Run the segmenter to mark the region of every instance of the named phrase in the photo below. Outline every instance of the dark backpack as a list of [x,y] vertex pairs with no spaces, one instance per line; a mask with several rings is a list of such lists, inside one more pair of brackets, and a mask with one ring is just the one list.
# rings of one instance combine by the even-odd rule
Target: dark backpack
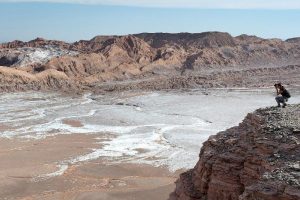
[[291,96],[289,92],[285,89],[284,88],[282,95],[282,96],[286,98],[290,98]]

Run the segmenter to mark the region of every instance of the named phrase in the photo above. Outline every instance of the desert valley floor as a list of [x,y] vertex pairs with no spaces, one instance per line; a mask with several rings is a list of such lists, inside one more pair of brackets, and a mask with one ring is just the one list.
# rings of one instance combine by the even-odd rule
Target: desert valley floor
[[[273,87],[262,89],[221,89],[199,90],[179,90],[152,92],[133,92],[113,93],[105,95],[95,95],[87,93],[82,95],[66,95],[59,93],[27,92],[11,93],[2,94],[0,100],[0,157],[1,161],[0,166],[0,199],[121,199],[167,199],[175,186],[174,182],[183,170],[191,168],[196,164],[202,143],[211,135],[239,124],[248,113],[260,107],[275,106],[274,93]],[[290,88],[292,97],[288,103],[300,103],[300,91],[296,88]]]

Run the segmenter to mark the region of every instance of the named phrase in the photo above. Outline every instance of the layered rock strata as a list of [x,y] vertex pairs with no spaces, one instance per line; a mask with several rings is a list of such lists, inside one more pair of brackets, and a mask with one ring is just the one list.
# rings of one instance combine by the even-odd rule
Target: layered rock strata
[[286,108],[278,108],[272,107],[264,109],[260,109],[248,115],[239,126],[231,128],[225,131],[211,137],[204,143],[200,153],[200,159],[194,168],[180,175],[180,177],[177,182],[175,192],[171,195],[170,199],[191,200],[296,200],[300,199],[300,105],[291,105]]

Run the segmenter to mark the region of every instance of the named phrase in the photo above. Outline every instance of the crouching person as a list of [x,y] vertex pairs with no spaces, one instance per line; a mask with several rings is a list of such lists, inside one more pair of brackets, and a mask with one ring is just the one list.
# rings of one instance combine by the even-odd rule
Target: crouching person
[[281,83],[278,83],[274,85],[276,89],[277,95],[275,99],[278,105],[279,108],[281,105],[281,103],[283,108],[287,105],[286,103],[291,96],[290,94]]

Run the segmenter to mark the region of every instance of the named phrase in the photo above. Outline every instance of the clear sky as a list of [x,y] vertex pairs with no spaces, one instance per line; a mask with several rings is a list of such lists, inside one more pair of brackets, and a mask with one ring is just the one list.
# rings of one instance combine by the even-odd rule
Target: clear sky
[[300,36],[300,28],[299,24],[300,16],[300,0],[206,0],[115,0],[44,0],[31,0],[31,2],[24,0],[0,0],[0,43],[17,39],[26,41],[39,37],[50,39],[56,39],[70,41],[74,41],[82,39],[89,39],[97,35],[117,35],[130,34],[144,32],[194,32],[217,31],[228,32],[235,36],[243,33],[268,38],[281,38],[283,39]]

